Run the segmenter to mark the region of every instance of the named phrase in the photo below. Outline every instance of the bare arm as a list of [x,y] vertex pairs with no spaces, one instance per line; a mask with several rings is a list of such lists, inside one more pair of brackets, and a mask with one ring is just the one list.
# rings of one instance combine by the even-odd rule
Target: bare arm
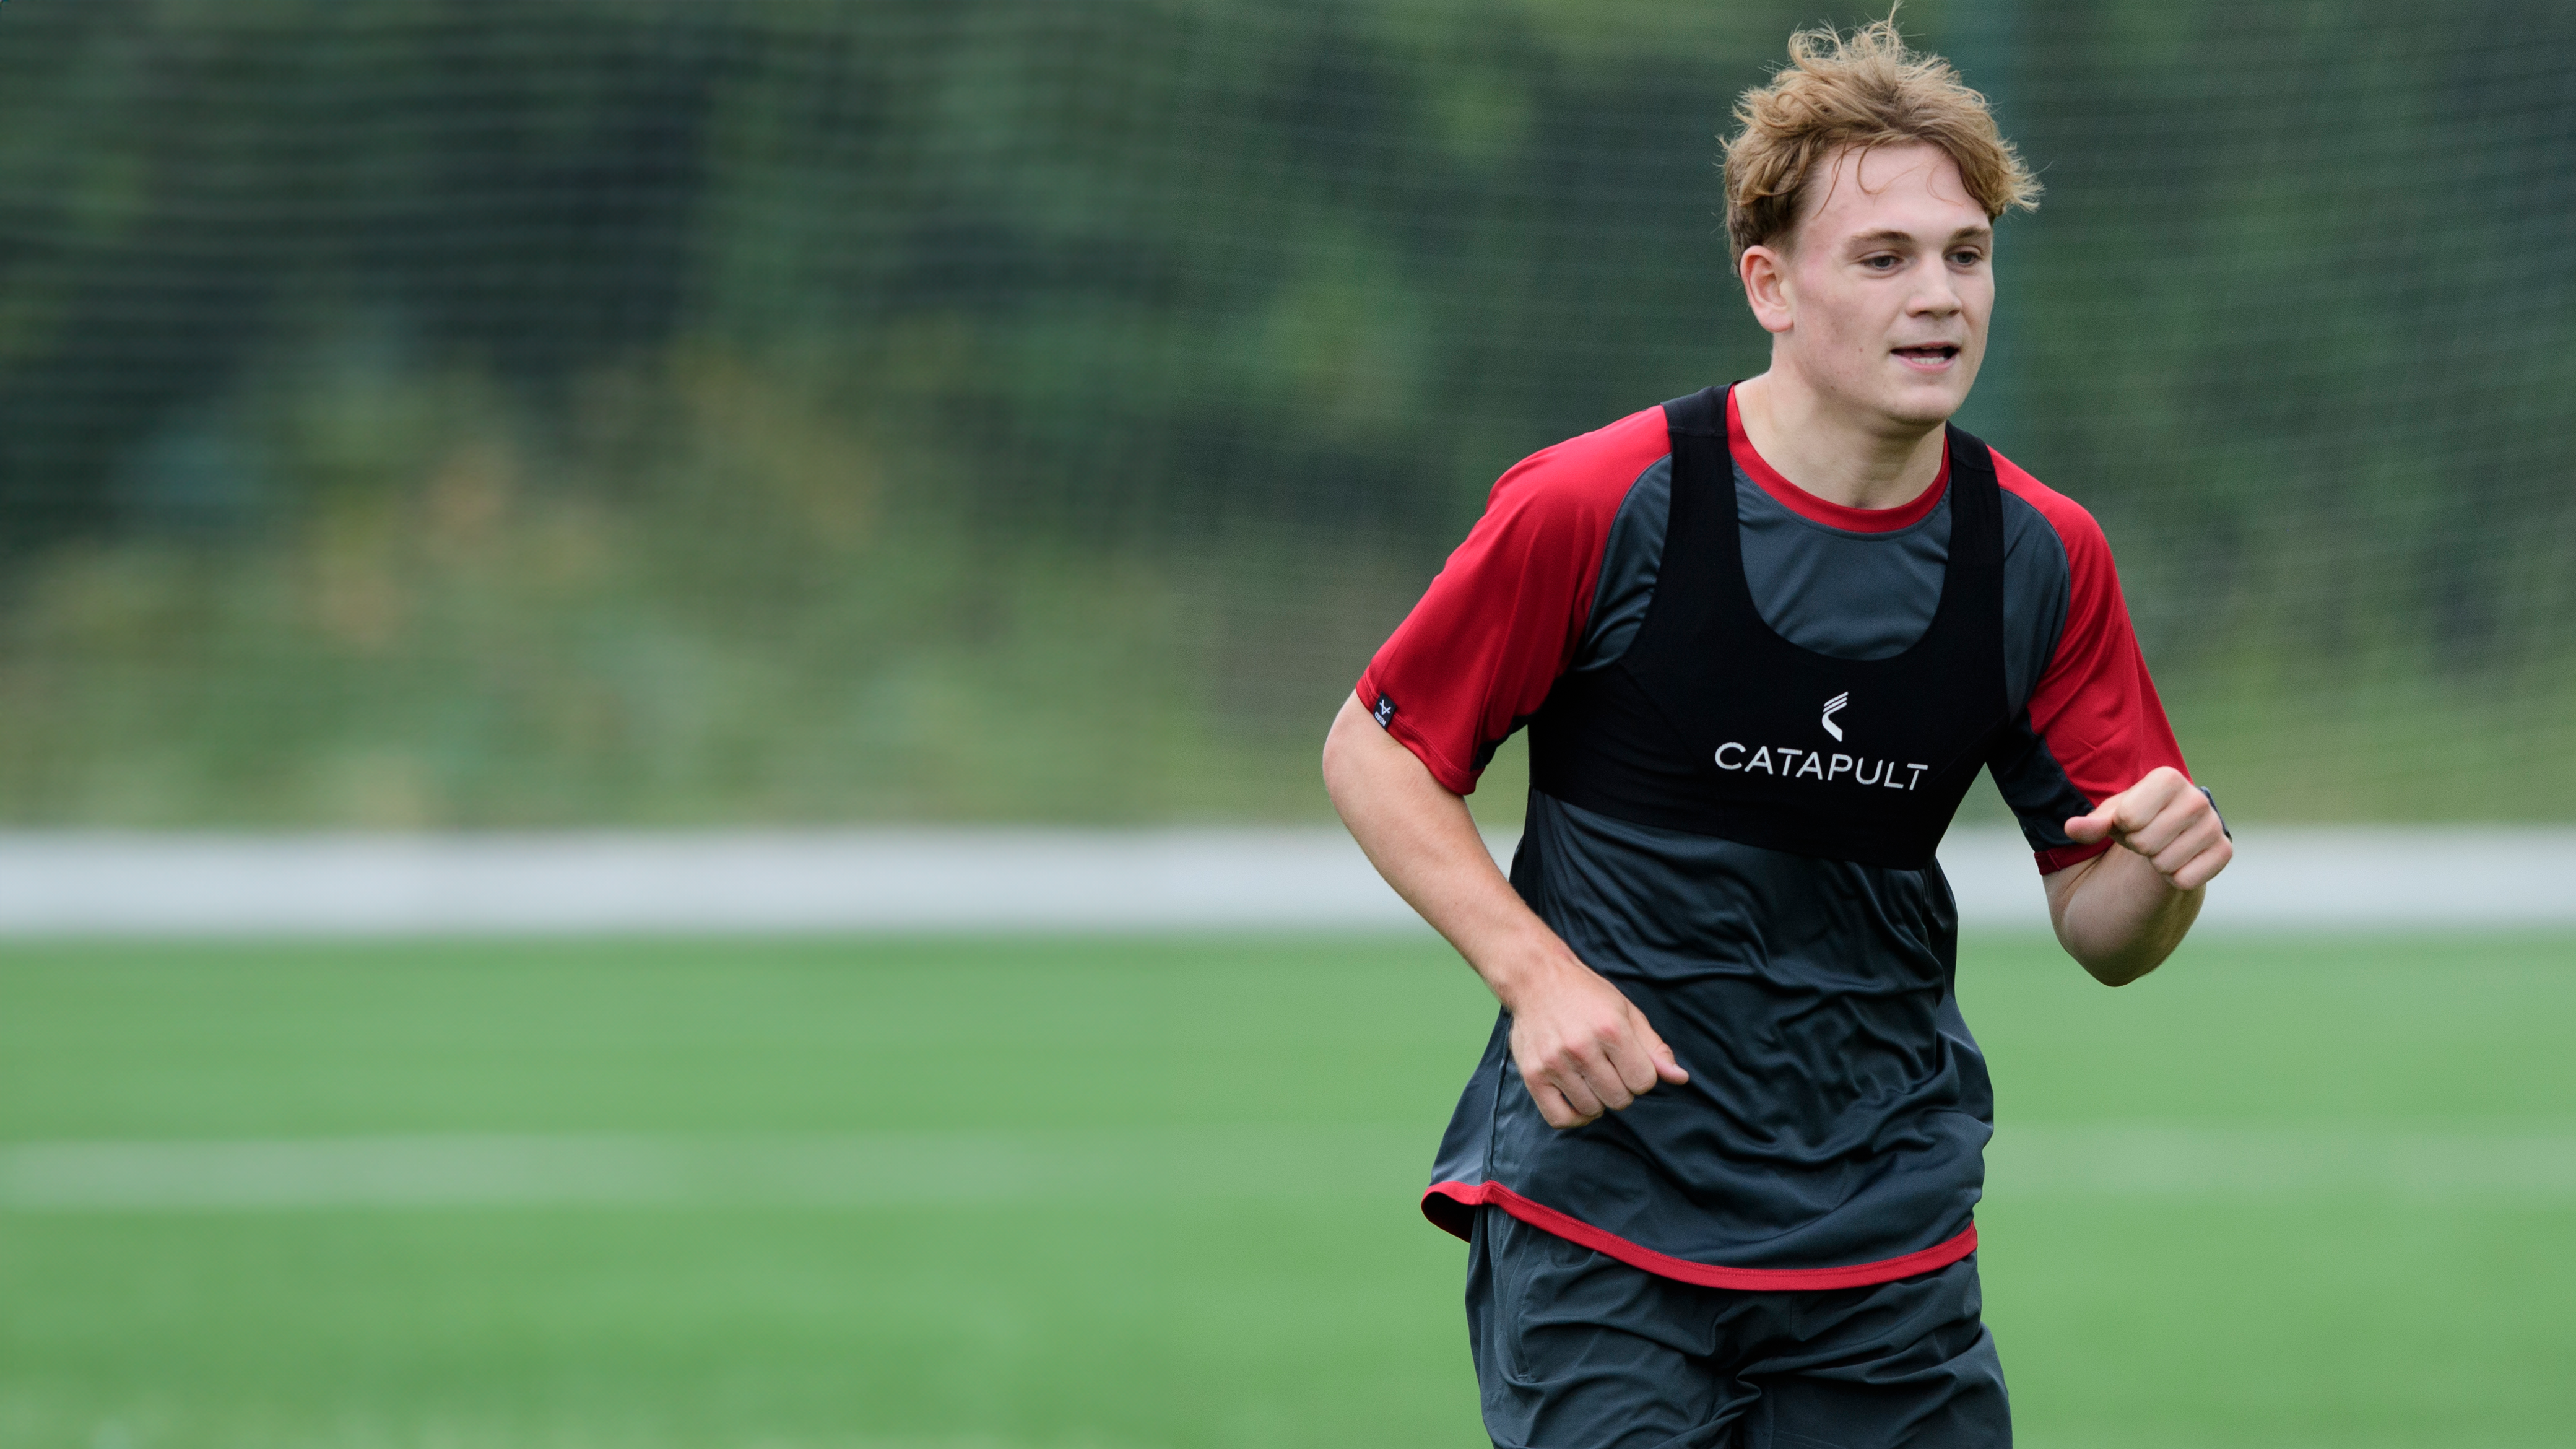
[[2067,821],[2068,836],[2082,844],[2111,839],[2118,848],[2044,877],[2053,925],[2063,948],[2105,985],[2121,986],[2154,970],[2180,943],[2200,911],[2207,883],[2232,859],[2232,847],[2207,796],[2172,767],[2159,767],[2130,789],[2105,801],[2090,814]]
[[1326,742],[1322,769],[1335,806],[1369,859],[1401,896],[1458,949],[1512,1016],[1511,1054],[1546,1121],[1561,1130],[1626,1107],[1658,1083],[1687,1081],[1668,1048],[1622,992],[1588,967],[1524,904],[1489,856],[1463,799],[1442,786],[1408,748],[1383,732],[1356,696],[1345,700]]

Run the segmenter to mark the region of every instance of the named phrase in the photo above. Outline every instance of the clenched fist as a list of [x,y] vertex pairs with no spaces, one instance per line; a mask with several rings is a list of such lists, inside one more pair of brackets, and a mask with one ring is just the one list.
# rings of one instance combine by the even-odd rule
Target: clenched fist
[[2093,812],[2066,821],[2066,833],[2077,843],[2090,844],[2108,838],[2151,861],[2156,871],[2176,890],[2191,891],[2214,878],[2232,857],[2233,848],[2210,798],[2178,771],[2168,766],[2155,768],[2131,788],[2102,802]]
[[1666,1044],[1623,993],[1560,946],[1533,969],[1515,978],[1505,1004],[1514,1017],[1509,1042],[1512,1058],[1547,1123],[1560,1131],[1592,1122],[1606,1111],[1622,1110],[1661,1081],[1680,1085],[1689,1079]]

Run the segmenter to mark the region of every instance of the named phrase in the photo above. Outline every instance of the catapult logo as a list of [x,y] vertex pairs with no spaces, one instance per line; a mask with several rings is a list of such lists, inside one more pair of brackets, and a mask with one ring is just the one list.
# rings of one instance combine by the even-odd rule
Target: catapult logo
[[[1838,783],[1912,791],[1929,765],[1871,758],[1840,752],[1820,752],[1789,744],[1750,744],[1729,740],[1714,751],[1715,765],[1728,772],[1762,773],[1795,780],[1811,779],[1826,785]],[[1833,717],[1847,707],[1851,699],[1847,691],[1824,702],[1818,720],[1824,731],[1838,744],[1846,737]]]

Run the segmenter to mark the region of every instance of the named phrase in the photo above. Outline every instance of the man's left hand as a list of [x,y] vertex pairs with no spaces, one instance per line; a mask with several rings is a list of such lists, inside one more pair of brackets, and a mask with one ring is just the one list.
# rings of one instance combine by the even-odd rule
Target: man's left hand
[[2233,847],[2208,796],[2179,771],[2167,766],[2155,769],[2129,789],[2103,801],[2092,813],[2068,819],[2065,828],[2070,839],[2085,845],[2108,839],[2146,858],[2173,889],[2188,892],[2206,884],[2232,860]]

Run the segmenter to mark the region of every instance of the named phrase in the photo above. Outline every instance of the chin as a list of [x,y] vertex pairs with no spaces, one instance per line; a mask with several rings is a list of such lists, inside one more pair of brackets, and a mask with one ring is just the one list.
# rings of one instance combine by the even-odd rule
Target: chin
[[1880,410],[1891,419],[1908,426],[1929,427],[1945,423],[1964,405],[1974,378],[1974,370],[1963,368],[1945,377],[1905,380],[1880,398]]
[[1965,389],[1932,391],[1921,389],[1908,389],[1899,395],[1882,401],[1881,411],[1892,420],[1909,426],[1930,427],[1946,423],[1965,402]]

